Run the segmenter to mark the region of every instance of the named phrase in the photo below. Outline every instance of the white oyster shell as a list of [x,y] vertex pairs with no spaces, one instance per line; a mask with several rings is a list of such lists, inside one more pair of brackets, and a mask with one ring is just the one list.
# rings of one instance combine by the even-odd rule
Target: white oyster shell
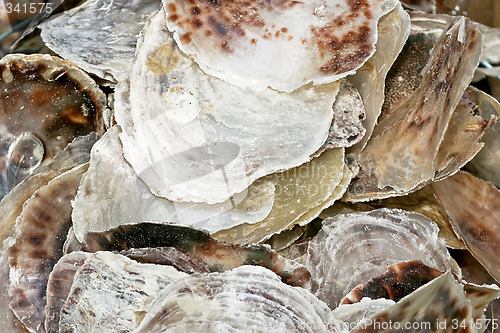
[[137,57],[128,78],[118,85],[115,98],[116,120],[123,130],[121,136],[125,157],[138,175],[149,187],[153,193],[177,202],[182,201],[214,203],[221,202],[242,191],[258,178],[274,172],[294,167],[310,160],[310,156],[319,149],[326,139],[333,114],[332,106],[338,89],[338,82],[317,86],[308,85],[289,94],[267,89],[261,92],[240,88],[204,74],[192,60],[179,51],[170,33],[166,30],[165,15],[161,12],[154,16],[146,26],[143,37],[138,43]]
[[162,290],[151,306],[143,321],[135,333],[156,332],[242,332],[274,332],[278,333],[293,332],[313,332],[318,333],[331,332],[328,327],[335,322],[328,307],[305,289],[289,286],[281,282],[279,277],[269,270],[261,267],[249,266],[243,266],[226,272],[195,275],[174,282]]
[[283,91],[290,92],[312,81],[316,84],[328,83],[355,72],[374,52],[377,38],[377,23],[380,17],[392,10],[398,2],[393,0],[350,1],[320,0],[301,2],[289,0],[279,1],[216,1],[198,0],[190,2],[175,0],[163,0],[169,30],[175,32],[174,36],[181,50],[193,58],[205,72],[235,85],[262,90],[268,87]]
[[149,308],[152,301],[157,297],[158,293],[166,288],[173,280],[186,278],[187,274],[177,271],[174,267],[158,265],[138,263],[121,255],[108,252],[97,252],[88,258],[75,275],[73,285],[66,301],[61,311],[60,320],[60,332],[87,333],[130,332],[136,328]]
[[255,182],[246,190],[221,203],[212,205],[203,203],[176,203],[161,197],[154,196],[144,182],[137,177],[132,168],[124,159],[122,147],[119,137],[121,131],[118,125],[107,131],[92,149],[90,166],[82,181],[73,205],[73,229],[78,240],[85,243],[86,233],[105,231],[117,226],[148,221],[173,222],[205,229],[213,233],[222,229],[226,229],[242,223],[255,223],[265,218],[271,210],[274,201],[275,179],[267,178]]
[[116,81],[127,72],[131,65],[134,57],[136,43],[140,33],[149,15],[161,7],[161,0],[90,0],[40,25],[42,39],[50,49],[88,72],[112,81]]
[[443,241],[438,238],[438,227],[429,219],[421,214],[395,209],[378,209],[370,212],[341,215],[324,220],[322,230],[309,244],[306,266],[310,271],[312,276],[312,289],[315,294],[333,308],[352,288],[386,272],[388,266],[404,261],[415,260],[421,260],[424,264],[442,271],[448,270],[451,266],[450,256]]

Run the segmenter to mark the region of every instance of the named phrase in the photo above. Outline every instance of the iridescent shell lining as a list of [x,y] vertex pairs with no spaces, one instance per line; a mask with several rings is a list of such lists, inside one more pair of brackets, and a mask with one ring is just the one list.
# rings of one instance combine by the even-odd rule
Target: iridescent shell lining
[[[438,230],[437,226],[425,216],[419,214],[396,209],[378,209],[370,212],[341,215],[324,220],[322,230],[309,244],[306,266],[311,272],[312,278],[312,289],[315,294],[333,308],[337,305],[346,294],[356,286],[384,273],[388,266],[404,261],[420,260],[427,265],[444,272],[452,266],[451,259],[443,241],[437,237]],[[356,258],[365,258],[362,262]]]

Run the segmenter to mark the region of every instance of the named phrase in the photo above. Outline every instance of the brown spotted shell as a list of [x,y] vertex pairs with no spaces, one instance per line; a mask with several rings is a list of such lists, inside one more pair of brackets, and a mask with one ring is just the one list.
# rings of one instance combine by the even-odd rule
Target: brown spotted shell
[[302,2],[293,0],[249,1],[244,2],[229,0],[214,1],[204,0],[183,1],[175,0],[163,0],[164,6],[167,15],[168,29],[172,31],[181,50],[195,60],[206,73],[239,86],[247,86],[260,90],[270,87],[282,91],[290,92],[312,81],[316,84],[332,82],[354,72],[374,53],[377,36],[377,24],[379,19],[393,9],[399,2],[392,0],[371,0],[343,1],[319,0]]

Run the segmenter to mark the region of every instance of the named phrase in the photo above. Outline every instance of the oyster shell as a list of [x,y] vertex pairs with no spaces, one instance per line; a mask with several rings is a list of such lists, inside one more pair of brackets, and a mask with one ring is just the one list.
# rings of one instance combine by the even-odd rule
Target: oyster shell
[[321,84],[335,81],[342,77],[353,73],[374,53],[377,36],[377,21],[396,6],[397,1],[389,0],[360,1],[356,2],[344,1],[316,1],[312,2],[274,1],[264,3],[254,2],[243,3],[236,1],[213,2],[202,0],[186,3],[182,1],[163,0],[169,30],[175,32],[174,37],[182,51],[194,58],[204,72],[236,85],[251,87],[258,90],[262,90],[269,86],[274,89],[290,92],[310,82]]
[[165,265],[171,266],[180,271],[188,274],[199,273],[206,273],[210,272],[209,267],[202,261],[191,258],[190,256],[171,247],[162,247],[160,248],[142,248],[120,251],[119,254],[123,255],[140,263],[145,263]]
[[365,327],[370,321],[372,316],[386,309],[395,304],[394,301],[387,299],[377,299],[363,298],[360,302],[349,304],[343,304],[335,308],[332,312],[333,316],[342,322],[338,329],[343,328],[349,332],[358,327]]
[[432,189],[448,215],[451,219],[454,229],[470,251],[474,256],[498,282],[500,279],[500,257],[492,254],[498,253],[499,244],[500,240],[499,235],[500,225],[496,216],[498,210],[500,205],[500,192],[495,186],[479,179],[466,172],[458,172],[458,173],[440,182],[431,184]]
[[371,332],[393,332],[401,329],[414,332],[433,332],[452,331],[452,323],[457,322],[464,326],[459,329],[465,332],[475,332],[474,322],[471,315],[472,311],[471,306],[465,295],[462,285],[458,283],[450,272],[443,274],[404,298],[401,301],[374,315],[369,323],[351,331],[352,333]]
[[86,71],[107,80],[116,81],[127,72],[133,61],[137,39],[149,15],[161,7],[161,0],[88,0],[81,5],[66,12],[40,25],[42,38],[49,48],[66,59],[71,61]]
[[217,232],[214,237],[223,242],[250,244],[264,241],[275,234],[291,228],[295,225],[304,225],[318,216],[323,209],[329,206],[343,195],[352,175],[343,160],[344,150],[339,148],[326,151],[318,157],[301,166],[276,174],[276,187],[274,204],[268,216],[260,222],[253,224],[241,224],[230,229]]
[[[483,304],[488,302],[488,299],[495,298],[495,288],[493,285],[498,284],[478,261],[466,250],[455,250],[450,252],[461,268],[465,282],[468,281],[466,288],[471,285],[473,294],[479,296],[479,299],[483,299]],[[491,304],[491,313],[487,310],[485,314],[487,318],[500,320],[500,299],[494,299]],[[481,285],[482,288],[479,293],[475,292],[475,287],[473,286]],[[485,290],[484,289],[485,284],[489,288]],[[481,317],[484,313],[479,313]],[[470,292],[467,288],[466,292]],[[483,305],[482,309],[484,309]]]
[[54,266],[49,276],[47,287],[47,300],[45,308],[46,317],[45,320],[45,332],[50,333],[59,333],[59,326],[61,310],[67,299],[74,281],[74,277],[77,272],[84,263],[86,259],[90,257],[91,253],[81,252],[73,252],[73,253],[63,256]]
[[421,214],[395,209],[388,209],[384,208],[365,213],[340,215],[324,220],[322,230],[309,244],[306,266],[310,271],[312,276],[312,289],[316,296],[333,308],[339,303],[342,298],[356,286],[384,273],[388,266],[404,261],[420,260],[426,265],[441,271],[446,271],[452,266],[451,259],[443,241],[438,238],[438,227],[430,220]]
[[[485,144],[483,148],[466,166],[467,170],[471,171],[475,175],[500,187],[500,172],[498,169],[498,165],[500,165],[500,137],[499,133],[500,129],[500,124],[495,124],[492,129],[485,134],[482,140]],[[479,115],[484,118],[497,117],[500,115],[500,103],[493,97],[477,89],[470,87],[468,91],[469,98],[478,106]]]
[[253,266],[242,266],[226,272],[195,275],[174,282],[165,288],[161,292],[151,305],[150,309],[135,333],[164,331],[175,332],[265,332],[270,330],[274,332],[329,332],[328,325],[335,321],[329,308],[305,289],[289,286],[281,282],[278,276],[265,268]]
[[351,304],[359,302],[366,297],[372,299],[389,299],[397,302],[418,288],[438,277],[444,273],[424,264],[420,260],[412,261],[404,262],[389,266],[386,273],[374,278],[362,285],[357,286],[352,290],[340,301],[340,305],[347,304]]
[[[487,127],[491,125],[479,119],[469,120],[466,115],[471,112],[465,111],[457,116],[458,120],[465,119],[467,123],[450,126],[448,124],[467,84],[472,79],[472,71],[477,65],[480,54],[480,36],[477,28],[468,20],[462,18],[453,20],[433,49],[429,59],[422,71],[422,76],[417,89],[407,98],[382,117],[372,137],[361,154],[360,161],[362,171],[350,186],[346,199],[350,201],[361,201],[405,194],[417,190],[435,177],[437,172],[439,178],[449,174],[472,158],[479,148],[477,141]],[[472,142],[464,141],[464,145],[472,145],[465,156],[455,160],[453,157],[454,147],[449,145],[444,152],[439,149],[444,147],[442,142],[447,128],[458,130],[460,132],[448,134],[463,140],[473,138]],[[470,136],[466,130],[470,123],[476,124],[479,120],[480,129]],[[460,77],[460,84],[451,84],[453,77]],[[393,137],[401,138],[395,143]],[[439,117],[432,116],[439,113]]]
[[356,87],[347,79],[340,79],[339,90],[333,105],[334,118],[331,123],[328,137],[321,149],[314,154],[318,155],[326,150],[334,148],[345,147],[349,147],[361,141],[366,131],[362,124],[365,117],[365,108],[360,95]]
[[119,127],[115,126],[107,131],[93,150],[89,170],[83,178],[73,205],[73,211],[72,216],[74,224],[73,229],[78,240],[85,243],[85,233],[104,231],[117,226],[127,224],[132,224],[144,221],[166,221],[194,226],[205,229],[213,233],[245,222],[254,223],[263,219],[270,213],[274,200],[275,180],[271,178],[266,178],[255,181],[248,189],[236,195],[229,200],[220,204],[188,203],[176,203],[163,198],[154,196],[146,185],[138,178],[129,164],[125,161],[119,135],[121,131]]
[[366,133],[361,142],[347,150],[348,161],[357,161],[360,151],[365,147],[366,143],[372,134],[378,118],[381,112],[381,108],[384,100],[384,87],[387,74],[398,55],[401,51],[407,39],[410,32],[410,20],[408,15],[402,8],[400,4],[397,4],[395,9],[380,19],[379,26],[379,34],[374,55],[353,75],[349,77],[350,81],[354,84],[360,93],[366,108],[366,118],[364,122]]
[[332,206],[323,211],[319,217],[324,219],[341,214],[370,211],[379,208],[393,208],[406,210],[422,214],[429,218],[439,226],[439,237],[443,238],[448,247],[456,249],[465,249],[465,245],[457,236],[453,230],[450,220],[443,208],[435,196],[430,186],[426,186],[421,189],[405,196],[390,198],[362,203],[358,203],[352,204],[338,201]]
[[103,133],[102,114],[105,107],[105,95],[88,75],[69,62],[47,55],[32,55],[12,54],[0,59],[0,124],[0,140],[2,148],[0,154],[0,176],[2,180],[0,188],[0,199],[19,182],[26,178],[38,165],[50,162],[57,152],[63,150],[76,136],[85,135],[93,131]]
[[74,275],[72,287],[67,299],[60,312],[59,332],[86,333],[97,332],[101,333],[108,332],[131,332],[138,326],[154,299],[159,297],[159,293],[175,280],[186,278],[186,274],[178,271],[174,267],[158,265],[138,263],[121,255],[108,252],[97,252],[89,257]]
[[332,105],[338,90],[338,82],[317,86],[307,85],[289,94],[269,89],[259,92],[237,87],[203,73],[192,60],[180,52],[166,27],[165,13],[158,12],[147,25],[142,39],[138,43],[137,57],[127,78],[117,86],[115,98],[115,114],[117,122],[123,129],[120,138],[123,144],[125,157],[137,174],[148,186],[154,194],[177,202],[182,201],[216,203],[229,199],[233,194],[241,192],[257,179],[268,174],[293,167],[308,161],[326,140],[333,113]]
[[14,235],[16,218],[21,214],[23,204],[33,195],[35,191],[44,186],[50,181],[56,177],[76,166],[88,162],[90,158],[90,149],[97,139],[97,133],[91,133],[89,135],[75,138],[64,150],[56,154],[52,162],[41,167],[37,170],[37,174],[33,175],[22,183],[18,185],[4,197],[0,204],[0,241]]
[[[21,213],[23,209],[23,205],[38,189],[43,187],[49,183],[53,179],[74,167],[80,163],[86,163],[90,157],[90,149],[93,143],[97,139],[95,133],[86,136],[77,138],[61,152],[57,153],[52,162],[45,166],[40,168],[40,173],[31,176],[22,183],[17,185],[0,203],[0,238],[3,242],[2,250],[0,253],[0,284],[2,292],[0,292],[0,303],[7,304],[10,302],[8,292],[10,284],[9,275],[9,267],[7,249],[12,244],[13,238],[8,238],[14,236],[16,219]],[[4,306],[0,312],[0,322],[3,328],[12,332],[27,332],[22,323],[16,323],[17,319],[8,306]]]
[[88,244],[82,245],[80,249],[73,247],[73,250],[83,250],[92,252],[99,251],[120,251],[136,248],[171,247],[188,255],[192,259],[197,260],[204,264],[212,271],[225,271],[243,265],[259,265],[270,269],[280,276],[286,282],[290,284],[304,287],[309,285],[310,279],[310,273],[302,266],[285,259],[269,248],[269,246],[261,245],[241,246],[233,244],[227,244],[218,242],[205,231],[182,225],[159,223],[145,223],[121,226],[101,233],[89,233],[86,239]]
[[487,131],[491,129],[497,121],[497,117],[493,115],[483,118],[475,114],[477,113],[476,109],[482,107],[474,103],[468,98],[469,94],[466,92],[460,101],[451,118],[445,135],[441,144],[438,154],[438,165],[434,179],[436,181],[443,179],[453,174],[478,154],[485,144],[479,141]]
[[23,210],[16,223],[16,231],[15,242],[9,247],[8,252],[10,271],[9,305],[14,313],[30,332],[43,332],[45,319],[46,287],[50,272],[55,264],[62,255],[62,244],[71,225],[71,201],[74,197],[82,176],[89,164],[85,164],[64,173],[51,181],[45,186],[36,191],[32,197],[23,205]]

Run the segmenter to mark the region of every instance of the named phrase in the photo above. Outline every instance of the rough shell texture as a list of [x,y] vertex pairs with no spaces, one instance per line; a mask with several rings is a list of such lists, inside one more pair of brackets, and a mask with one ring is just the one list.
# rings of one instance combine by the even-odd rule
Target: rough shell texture
[[477,115],[477,109],[482,107],[476,104],[470,99],[467,90],[456,108],[449,123],[438,153],[438,164],[434,178],[434,182],[443,179],[453,174],[478,154],[485,144],[479,141],[494,125],[497,120],[497,116],[483,117]]
[[339,86],[339,91],[334,102],[333,107],[334,114],[327,139],[321,148],[314,154],[317,155],[328,149],[343,147],[349,147],[360,141],[363,137],[366,131],[362,124],[365,117],[365,107],[362,99],[356,87],[347,79],[341,79]]
[[171,247],[157,247],[153,248],[133,248],[128,250],[120,251],[119,254],[123,255],[140,263],[144,263],[164,265],[172,266],[179,271],[189,274],[198,273],[206,273],[211,272],[209,268],[203,261],[191,258],[190,256]]
[[333,319],[329,308],[305,289],[289,286],[282,283],[278,276],[263,267],[244,266],[222,273],[215,273],[192,276],[175,282],[166,287],[155,300],[136,332],[140,333],[161,331],[176,332],[279,332],[313,332],[317,333],[328,332],[327,326]]
[[147,24],[142,38],[138,43],[137,57],[127,78],[119,84],[116,91],[115,112],[116,120],[123,130],[120,136],[123,144],[125,157],[140,178],[146,183],[153,193],[177,202],[182,201],[214,203],[221,202],[242,191],[257,179],[268,174],[294,167],[308,161],[326,140],[333,113],[332,107],[338,88],[338,83],[331,83],[317,86],[307,85],[289,94],[269,89],[259,92],[237,87],[203,73],[196,64],[179,50],[170,34],[166,29],[165,17],[160,11]]
[[[90,150],[92,145],[96,138],[95,133],[88,136],[76,138],[65,150],[57,154],[52,162],[41,168],[40,173],[36,173],[20,184],[19,184],[0,202],[0,239],[3,243],[3,246],[0,257],[1,266],[0,271],[0,303],[5,304],[9,304],[9,298],[8,291],[10,286],[8,257],[7,248],[12,245],[13,237],[6,241],[5,240],[15,234],[15,229],[16,219],[21,213],[23,209],[23,204],[40,188],[44,187],[52,180],[80,163],[86,163],[90,158]],[[23,325],[15,322],[17,319],[7,305],[0,312],[0,325],[6,330],[15,333],[19,327],[23,327],[22,332],[26,332]]]
[[500,191],[493,185],[477,178],[465,172],[458,172],[457,174],[440,182],[431,184],[432,189],[443,206],[446,212],[450,217],[454,228],[459,236],[474,256],[488,271],[496,280],[500,282],[500,256],[497,255],[500,247],[500,224],[496,213],[500,208]]
[[[472,256],[468,250],[453,250],[451,253],[453,257],[459,265],[463,273],[463,279],[469,283],[465,287],[467,292],[469,293],[468,286],[474,284],[483,286],[487,285],[490,287],[495,284],[499,286],[498,282],[496,282],[480,263]],[[497,298],[490,304],[492,312],[486,311],[485,315],[489,318],[500,320],[500,299]],[[481,299],[488,298],[492,294],[493,288],[488,288],[491,290],[479,294]]]
[[343,149],[332,149],[325,152],[307,163],[295,168],[273,175],[276,179],[276,185],[274,205],[267,217],[258,223],[252,224],[243,224],[227,230],[223,230],[213,235],[219,240],[224,242],[250,244],[264,241],[274,234],[291,229],[295,225],[304,225],[318,216],[320,212],[342,196],[351,177],[351,173],[344,164],[343,157]]
[[6,195],[2,200],[0,204],[0,240],[4,240],[8,237],[13,236],[16,218],[21,214],[24,202],[30,198],[36,190],[44,186],[51,180],[72,168],[80,164],[88,163],[90,156],[90,151],[97,138],[97,133],[91,133],[90,135],[75,138],[63,151],[57,153],[52,162],[40,167],[35,174],[19,184]]
[[332,206],[322,212],[319,217],[323,219],[341,214],[368,211],[379,208],[393,208],[416,212],[426,216],[439,226],[439,235],[445,242],[448,247],[458,249],[465,249],[465,245],[457,236],[453,230],[450,220],[443,208],[435,196],[432,190],[428,185],[421,189],[405,196],[395,197],[363,203],[347,203],[338,201]]
[[92,333],[131,332],[137,327],[149,308],[152,301],[173,281],[185,278],[187,274],[177,271],[174,267],[158,265],[138,263],[121,255],[108,252],[97,252],[89,257],[74,275],[72,287],[67,299],[61,310],[59,333]]
[[[500,186],[500,172],[498,169],[498,165],[500,165],[500,124],[498,123],[493,126],[493,128],[485,134],[482,140],[485,144],[483,148],[466,166],[467,170],[471,171],[475,175],[484,180],[491,182],[497,186]],[[500,103],[493,97],[479,90],[470,86],[467,92],[469,99],[473,101],[478,107],[478,111],[480,116],[486,119],[492,117],[498,117],[500,114]]]
[[312,81],[316,84],[331,82],[354,72],[374,53],[377,36],[377,20],[395,7],[397,1],[390,0],[358,1],[343,1],[321,0],[306,2],[300,2],[287,0],[262,2],[256,1],[243,2],[228,0],[214,2],[203,0],[198,0],[190,3],[173,0],[163,1],[167,16],[169,30],[175,31],[174,36],[182,51],[193,57],[203,70],[209,74],[239,86],[249,86],[261,90],[269,86],[275,89],[290,92]]
[[71,223],[71,202],[74,198],[83,173],[87,170],[88,164],[84,164],[69,171],[52,180],[45,186],[36,191],[33,195],[23,206],[23,210],[16,223],[15,243],[8,249],[10,270],[10,286],[9,290],[10,300],[9,306],[15,314],[31,332],[43,332],[45,319],[46,287],[50,272],[56,263],[62,256],[62,246]]
[[61,258],[54,266],[50,274],[47,286],[47,300],[45,310],[46,315],[45,322],[45,332],[50,333],[59,333],[59,322],[62,308],[67,299],[74,281],[74,277],[78,270],[84,263],[85,260],[92,254],[84,252],[74,252]]
[[255,223],[265,218],[271,210],[274,201],[275,179],[267,178],[255,181],[249,188],[226,201],[218,204],[190,203],[176,203],[160,197],[154,196],[144,182],[137,177],[132,168],[124,159],[122,147],[119,137],[120,129],[116,126],[107,131],[102,138],[95,146],[91,154],[91,160],[89,170],[83,178],[73,206],[73,229],[78,240],[85,243],[86,233],[104,231],[120,225],[139,223],[143,221],[165,221],[190,225],[208,230],[212,233],[224,229],[243,223]]
[[349,304],[342,304],[335,308],[332,312],[335,318],[341,321],[341,326],[338,327],[338,330],[344,329],[349,332],[358,327],[366,326],[371,319],[372,316],[386,309],[395,304],[394,301],[386,299],[377,299],[363,298],[360,302]]
[[[466,297],[462,285],[456,282],[452,274],[447,272],[410,294],[394,305],[372,316],[372,321],[369,325],[365,325],[352,331],[353,333],[370,332],[394,332],[394,328],[397,327],[406,331],[419,332],[441,332],[445,331],[450,332],[475,332],[475,328],[471,314],[472,312],[470,304]],[[453,322],[462,323],[463,327],[452,329]],[[415,322],[417,322],[416,329],[412,329]]]
[[88,75],[69,62],[47,55],[32,55],[12,54],[0,59],[0,177],[2,181],[0,187],[0,199],[18,183],[28,176],[40,163],[45,164],[51,161],[58,151],[63,150],[76,136],[85,135],[93,131],[103,132],[102,114],[105,108],[105,95]]
[[[351,188],[357,187],[364,191],[361,195],[352,191],[348,192],[348,200],[366,200],[404,194],[414,191],[433,179],[439,166],[439,149],[452,115],[478,63],[481,50],[480,36],[477,28],[469,20],[462,18],[453,21],[437,43],[423,71],[422,78],[416,91],[393,111],[390,117],[383,117],[380,121],[367,145],[361,154],[360,161],[362,172],[358,175],[359,180],[351,184]],[[367,197],[366,193],[374,192],[378,189],[381,194]],[[399,139],[394,141],[395,136]]]
[[148,16],[162,6],[160,0],[89,0],[83,4],[56,17],[40,25],[42,38],[49,48],[66,59],[71,61],[88,72],[105,79],[116,81],[128,70],[132,63],[134,57],[136,42]]
[[377,299],[381,298],[393,300],[396,302],[430,281],[444,273],[422,263],[420,260],[414,261],[404,262],[389,266],[387,272],[373,279],[362,285],[356,287],[348,294],[343,298],[340,304],[351,304],[360,302],[362,298],[367,297],[373,299]]
[[364,121],[364,125],[366,132],[362,140],[351,148],[347,150],[348,156],[348,160],[354,161],[358,159],[360,151],[365,147],[366,143],[371,136],[379,116],[384,99],[384,89],[386,77],[392,65],[401,51],[405,43],[410,32],[410,19],[407,13],[402,9],[401,5],[398,4],[395,9],[381,19],[379,23],[379,34],[374,55],[353,75],[349,78],[359,91],[365,105],[366,113],[366,118]]
[[380,209],[369,212],[341,215],[323,221],[323,226],[320,232],[309,244],[306,266],[310,271],[312,276],[312,290],[319,298],[327,303],[333,309],[345,295],[357,285],[364,283],[386,272],[388,266],[404,261],[420,260],[426,265],[442,271],[448,270],[451,266],[451,260],[444,243],[438,236],[438,228],[433,222],[424,216],[416,213],[395,209]]
[[182,225],[150,223],[140,223],[142,224],[121,226],[102,233],[90,233],[87,238],[87,244],[82,248],[87,251],[118,251],[136,248],[165,247],[172,247],[207,265],[211,271],[224,271],[243,265],[258,265],[266,267],[274,271],[286,282],[292,285],[308,286],[310,281],[310,274],[305,267],[296,264],[283,258],[267,246],[263,245],[241,246],[217,242],[207,232]]

